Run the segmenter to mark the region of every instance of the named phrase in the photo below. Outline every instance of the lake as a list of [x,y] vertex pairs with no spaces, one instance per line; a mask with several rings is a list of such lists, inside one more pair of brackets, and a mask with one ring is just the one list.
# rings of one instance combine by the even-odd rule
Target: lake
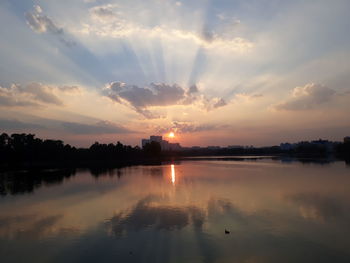
[[307,163],[266,159],[237,160],[208,158],[149,166],[133,166],[116,169],[92,169],[60,170],[2,173],[0,179],[0,262],[184,262],[350,262],[350,167],[340,161],[328,163]]

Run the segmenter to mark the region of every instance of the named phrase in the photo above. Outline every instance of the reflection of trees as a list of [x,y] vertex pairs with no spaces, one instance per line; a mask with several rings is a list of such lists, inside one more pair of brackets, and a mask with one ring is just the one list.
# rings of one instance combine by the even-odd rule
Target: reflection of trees
[[96,178],[103,176],[111,176],[109,177],[117,176],[119,179],[123,174],[122,169],[113,167],[113,168],[106,167],[100,166],[91,166],[93,167],[89,167],[88,169],[92,176],[93,176]]
[[29,193],[33,192],[37,188],[39,188],[44,185],[53,185],[57,184],[62,183],[65,178],[69,178],[75,174],[75,170],[69,169],[63,170],[46,170],[42,171],[38,170],[33,170],[21,172],[20,171],[12,172],[0,173],[0,194],[3,195],[11,194],[13,195],[25,193]]

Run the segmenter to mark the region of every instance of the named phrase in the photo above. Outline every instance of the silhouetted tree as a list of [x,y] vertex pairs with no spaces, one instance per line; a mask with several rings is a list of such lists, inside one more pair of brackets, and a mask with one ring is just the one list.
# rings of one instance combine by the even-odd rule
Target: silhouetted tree
[[147,156],[152,157],[159,157],[161,153],[161,147],[160,143],[153,141],[151,142],[146,144],[143,148],[143,149]]

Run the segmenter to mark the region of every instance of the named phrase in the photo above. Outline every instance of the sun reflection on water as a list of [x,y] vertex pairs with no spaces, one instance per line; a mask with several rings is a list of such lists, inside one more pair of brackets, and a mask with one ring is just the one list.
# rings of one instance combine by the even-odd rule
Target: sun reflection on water
[[171,164],[171,180],[173,185],[175,185],[176,177],[175,173],[175,169],[174,164]]

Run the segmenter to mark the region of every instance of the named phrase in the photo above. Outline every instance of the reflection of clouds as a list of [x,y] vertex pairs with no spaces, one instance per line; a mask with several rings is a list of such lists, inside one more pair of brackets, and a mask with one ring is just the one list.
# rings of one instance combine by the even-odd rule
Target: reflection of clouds
[[209,199],[207,206],[207,210],[193,205],[184,206],[166,205],[160,205],[160,203],[169,200],[162,196],[150,195],[140,200],[133,208],[121,212],[112,217],[108,222],[108,227],[114,234],[118,236],[126,232],[135,231],[140,231],[144,229],[152,227],[156,230],[164,229],[167,230],[179,230],[191,224],[196,230],[201,230],[205,221],[215,222],[216,223],[220,222],[224,219],[231,220],[232,222],[247,225],[260,225],[260,220],[265,221],[266,214],[259,215],[255,214],[249,215],[234,206],[229,200],[221,199]]
[[175,206],[156,205],[157,201],[159,198],[155,196],[149,196],[139,201],[133,209],[129,212],[122,212],[112,217],[109,222],[111,229],[116,235],[120,235],[125,231],[139,231],[145,228],[153,227],[158,230],[162,229],[169,230],[181,229],[192,223],[197,228],[201,228],[204,222],[205,216],[205,212],[198,207],[190,206],[185,207]]
[[0,237],[8,239],[37,239],[46,238],[52,235],[67,234],[71,234],[76,231],[73,229],[66,229],[57,227],[60,221],[64,216],[60,214],[58,215],[51,215],[43,217],[40,217],[36,215],[22,215],[6,217],[0,217]]
[[[295,230],[304,226],[291,224],[293,220],[288,216],[284,217],[265,211],[257,211],[253,213],[248,213],[236,207],[230,200],[222,199],[210,199],[207,204],[207,209],[203,209],[196,206],[172,206],[158,205],[164,198],[157,196],[149,196],[139,201],[131,210],[120,213],[109,220],[107,224],[109,231],[118,237],[124,234],[123,243],[135,244],[137,238],[157,240],[167,234],[170,240],[176,236],[171,234],[173,230],[179,230],[192,225],[193,232],[184,239],[176,240],[181,243],[190,242],[194,237],[196,247],[204,262],[284,262],[287,254],[289,262],[345,262],[346,255],[328,244],[320,243],[317,236],[312,235],[313,230],[305,229],[296,235]],[[224,231],[225,227],[231,230],[231,235],[225,236]],[[161,249],[170,250],[172,245],[168,244]],[[292,233],[288,232],[290,227],[295,228]],[[190,251],[195,251],[195,247],[188,247]],[[203,228],[203,223],[207,221],[207,227]],[[304,233],[311,234],[306,239]],[[169,230],[161,233],[157,230]],[[135,236],[132,232],[139,232]],[[168,258],[162,262],[169,262]],[[147,229],[151,231],[141,231]],[[150,251],[146,249],[148,255]]]
[[320,195],[320,194],[301,193],[299,194],[291,195],[286,198],[294,203],[298,205],[300,210],[301,216],[307,219],[313,219],[318,220],[325,221],[333,219],[341,219],[347,217],[345,211],[350,210],[343,201],[333,197]]
[[243,212],[235,207],[229,200],[219,199],[210,199],[208,203],[208,217],[212,220],[218,220],[224,217],[224,216],[229,217],[235,220],[235,221],[239,221],[241,222],[243,221],[245,217]]

